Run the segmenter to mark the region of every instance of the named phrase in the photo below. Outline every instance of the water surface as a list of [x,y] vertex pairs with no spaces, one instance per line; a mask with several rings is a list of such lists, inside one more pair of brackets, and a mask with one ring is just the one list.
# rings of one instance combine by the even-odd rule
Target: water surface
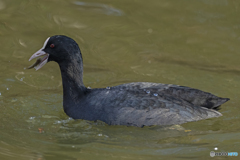
[[[39,160],[122,159],[145,159],[152,160],[170,158],[175,159],[198,158],[210,158],[209,154],[216,146],[220,152],[227,151],[234,151],[240,153],[240,110],[239,106],[240,84],[240,23],[239,19],[240,11],[240,2],[231,0],[202,0],[194,1],[180,0],[120,1],[113,0],[85,1],[63,0],[56,1],[0,0],[0,65],[0,108],[0,160]],[[80,47],[83,54],[84,66],[84,84],[92,88],[110,86],[137,81],[176,84],[200,89],[231,100],[221,107],[222,118],[215,118],[176,126],[160,127],[148,127],[142,128],[119,126],[109,126],[101,122],[92,122],[81,120],[75,121],[66,116],[62,108],[62,88],[59,68],[56,63],[49,63],[38,71],[23,69],[32,63],[28,62],[29,57],[42,46],[46,38],[58,34],[64,34],[76,40]],[[221,160],[225,157],[217,157]]]

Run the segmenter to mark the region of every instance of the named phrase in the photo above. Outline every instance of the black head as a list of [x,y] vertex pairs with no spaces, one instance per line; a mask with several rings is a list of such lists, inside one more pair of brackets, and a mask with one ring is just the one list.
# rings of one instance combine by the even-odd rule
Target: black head
[[43,46],[40,50],[33,54],[29,60],[29,61],[37,57],[44,56],[44,57],[38,59],[38,61],[32,66],[36,68],[37,71],[39,69],[48,62],[50,61],[54,61],[60,64],[61,63],[66,63],[70,62],[75,59],[79,59],[82,60],[81,52],[79,47],[77,43],[72,39],[66,36],[62,35],[56,35],[51,37],[46,40]]
[[72,39],[66,36],[61,35],[51,36],[50,38],[47,43],[47,44],[43,50],[44,51],[49,54],[48,62],[49,61],[55,61],[59,63],[63,61],[66,61],[70,59],[75,57],[76,55],[74,54],[79,54],[81,55],[79,47],[77,43]]

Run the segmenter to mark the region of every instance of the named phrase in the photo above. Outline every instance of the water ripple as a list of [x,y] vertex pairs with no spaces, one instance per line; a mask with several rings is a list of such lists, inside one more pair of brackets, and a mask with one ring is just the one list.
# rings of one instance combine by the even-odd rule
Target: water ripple
[[107,15],[122,16],[123,14],[123,12],[121,10],[114,8],[111,6],[105,4],[97,3],[84,2],[78,1],[76,1],[73,3],[81,7],[80,8],[80,9],[84,9],[89,10],[100,12]]

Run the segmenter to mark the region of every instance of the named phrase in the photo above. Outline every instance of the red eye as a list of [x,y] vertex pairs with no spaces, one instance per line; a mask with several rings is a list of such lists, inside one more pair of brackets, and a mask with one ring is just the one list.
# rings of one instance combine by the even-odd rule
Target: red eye
[[56,46],[53,44],[51,44],[50,47],[53,48]]

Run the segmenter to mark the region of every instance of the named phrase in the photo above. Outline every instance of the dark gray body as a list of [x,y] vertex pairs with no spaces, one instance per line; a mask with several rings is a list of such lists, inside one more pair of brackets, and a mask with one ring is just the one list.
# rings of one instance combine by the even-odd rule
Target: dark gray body
[[136,82],[103,89],[87,89],[83,97],[75,99],[77,101],[66,101],[64,98],[64,108],[70,108],[65,110],[65,111],[69,116],[75,119],[83,119],[92,121],[99,120],[111,125],[117,125],[138,126],[138,127],[154,125],[163,125],[180,124],[192,121],[198,121],[198,120],[221,116],[222,114],[212,108],[216,107],[227,101],[229,99],[220,98],[208,93],[199,90],[181,86],[155,83],[146,83]]
[[181,124],[183,123],[221,116],[221,113],[215,110],[219,106],[230,99],[226,98],[220,98],[209,93],[187,87],[173,85],[169,85],[157,83],[148,83],[140,82],[125,84],[109,88],[97,89],[87,89],[83,83],[83,62],[81,52],[76,42],[69,37],[56,35],[51,37],[45,41],[44,46],[41,52],[49,54],[48,61],[54,61],[58,63],[61,71],[63,86],[63,107],[67,115],[75,119],[83,119],[92,121],[99,120],[111,125],[117,125],[138,126],[138,127],[154,125],[162,125]]

